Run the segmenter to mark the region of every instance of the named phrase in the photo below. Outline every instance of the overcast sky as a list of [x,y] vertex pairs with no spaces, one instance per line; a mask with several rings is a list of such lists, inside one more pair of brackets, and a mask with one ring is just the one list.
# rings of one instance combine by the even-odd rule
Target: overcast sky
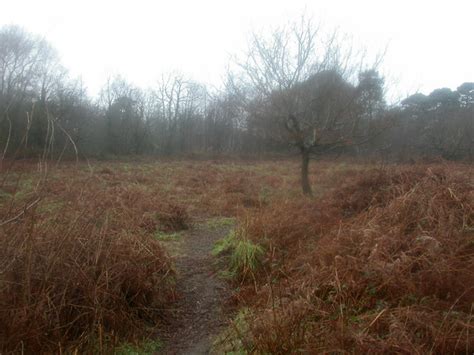
[[58,0],[1,0],[0,25],[17,24],[32,32],[45,36],[58,50],[64,64],[74,76],[81,75],[91,94],[96,94],[108,76],[119,73],[136,84],[144,87],[152,84],[163,72],[178,70],[196,80],[218,85],[224,73],[230,54],[242,51],[250,31],[288,22],[305,11],[329,29],[336,27],[352,36],[356,42],[364,44],[372,53],[379,52],[389,45],[382,69],[389,76],[393,95],[401,96],[418,91],[425,93],[439,87],[455,88],[464,81],[474,81],[474,0],[427,1],[417,0],[379,1],[373,0],[321,0],[317,1],[291,0],[248,0],[230,1],[222,0],[124,1],[84,0],[80,1]]

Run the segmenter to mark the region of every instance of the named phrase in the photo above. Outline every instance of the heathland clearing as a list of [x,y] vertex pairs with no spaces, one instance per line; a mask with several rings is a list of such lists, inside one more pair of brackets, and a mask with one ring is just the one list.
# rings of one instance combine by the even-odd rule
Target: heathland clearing
[[211,346],[217,353],[229,351],[248,353],[284,353],[298,348],[305,352],[344,349],[348,351],[393,352],[399,351],[463,352],[473,348],[472,309],[474,210],[473,168],[468,165],[448,163],[382,166],[344,161],[320,161],[310,166],[314,197],[303,197],[300,190],[298,161],[287,160],[153,160],[51,164],[47,169],[31,161],[5,162],[13,165],[0,176],[1,243],[0,342],[1,350],[35,352],[80,351],[110,352],[142,345],[142,353],[162,350],[168,353],[207,352]]

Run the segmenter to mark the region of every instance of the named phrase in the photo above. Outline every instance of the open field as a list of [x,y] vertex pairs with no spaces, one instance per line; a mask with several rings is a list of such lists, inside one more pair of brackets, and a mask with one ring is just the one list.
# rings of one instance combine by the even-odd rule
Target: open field
[[474,348],[474,169],[469,165],[445,163],[398,166],[382,166],[344,161],[313,163],[310,173],[314,197],[301,196],[299,160],[245,161],[140,160],[132,161],[51,164],[47,167],[32,161],[4,162],[0,180],[0,352],[61,352],[134,353],[202,351],[253,353],[327,352],[384,353],[471,353]]
[[[89,5],[86,0],[70,6],[29,0],[5,2],[0,13],[0,354],[166,354],[282,354],[474,354],[474,89],[472,39],[468,6],[430,6],[430,16],[426,16],[426,6],[385,5],[299,0],[271,2],[172,2],[114,2]],[[441,26],[437,18],[452,19],[454,26]]]

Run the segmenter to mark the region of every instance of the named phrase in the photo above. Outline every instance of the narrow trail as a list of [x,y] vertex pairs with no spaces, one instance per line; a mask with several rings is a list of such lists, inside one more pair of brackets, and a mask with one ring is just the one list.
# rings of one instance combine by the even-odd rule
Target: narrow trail
[[217,277],[214,265],[214,259],[211,254],[214,243],[228,232],[228,228],[208,228],[203,223],[194,227],[183,235],[178,245],[174,246],[176,257],[176,268],[178,273],[177,284],[177,289],[181,297],[177,305],[177,309],[171,322],[170,330],[163,350],[163,354],[208,354],[214,339],[224,328],[227,320],[223,308],[223,304],[228,297],[230,290],[225,282]]

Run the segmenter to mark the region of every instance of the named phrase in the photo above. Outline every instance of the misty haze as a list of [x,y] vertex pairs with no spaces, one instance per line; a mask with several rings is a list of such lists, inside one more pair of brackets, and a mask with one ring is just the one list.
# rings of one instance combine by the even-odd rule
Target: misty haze
[[473,354],[474,346],[474,48],[471,44],[474,4],[469,1],[434,2],[326,1],[213,1],[41,1],[5,1],[0,12],[0,354]]

